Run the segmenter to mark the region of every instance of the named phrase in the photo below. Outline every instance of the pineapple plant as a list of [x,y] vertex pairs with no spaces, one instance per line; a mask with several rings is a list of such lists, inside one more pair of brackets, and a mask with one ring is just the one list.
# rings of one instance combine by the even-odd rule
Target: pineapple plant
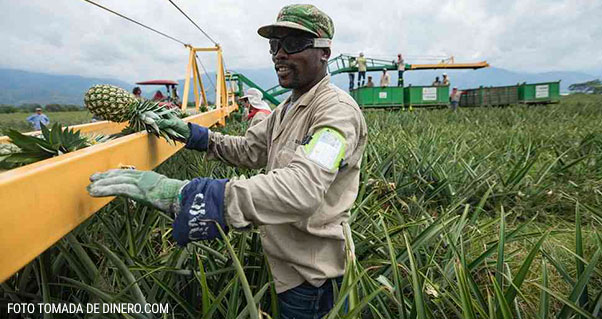
[[4,169],[8,169],[32,163],[90,146],[93,142],[88,138],[81,135],[79,131],[75,131],[72,129],[64,128],[60,123],[55,123],[50,130],[45,125],[41,124],[41,135],[35,136],[25,135],[15,130],[10,129],[6,131],[6,135],[9,137],[12,144],[3,144],[0,150],[0,168]]
[[112,85],[104,84],[92,86],[85,94],[84,99],[84,104],[91,113],[103,119],[115,122],[129,122],[128,127],[124,128],[123,134],[145,130],[159,137],[165,138],[169,143],[175,140],[184,141],[184,137],[170,128],[162,129],[157,125],[157,121],[181,116],[179,109],[170,109],[162,107],[156,102],[147,100],[143,101],[139,100],[135,96],[124,89]]

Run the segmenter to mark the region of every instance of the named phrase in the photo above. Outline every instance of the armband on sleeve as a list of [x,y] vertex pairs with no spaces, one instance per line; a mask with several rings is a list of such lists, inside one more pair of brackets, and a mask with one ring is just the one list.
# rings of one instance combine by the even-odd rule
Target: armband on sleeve
[[303,147],[308,159],[314,162],[323,168],[333,172],[338,170],[344,157],[346,149],[346,141],[343,135],[338,131],[330,127],[326,127],[320,129],[313,134],[309,143]]

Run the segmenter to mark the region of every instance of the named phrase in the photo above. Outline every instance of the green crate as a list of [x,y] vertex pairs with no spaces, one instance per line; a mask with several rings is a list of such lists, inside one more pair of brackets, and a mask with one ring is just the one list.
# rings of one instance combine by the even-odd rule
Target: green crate
[[518,102],[518,88],[517,84],[512,86],[490,87],[482,87],[474,89],[468,89],[462,90],[460,101],[460,106],[463,107],[492,106],[501,106],[515,104]]
[[404,88],[404,103],[405,107],[414,106],[418,107],[421,106],[445,106],[449,105],[449,86],[409,86]]
[[402,87],[360,87],[362,88],[355,89],[350,92],[351,96],[355,99],[359,106],[368,108],[391,107],[403,107],[403,96],[404,92]]
[[560,94],[559,89],[560,85],[560,81],[555,82],[550,82],[534,83],[530,84],[524,83],[518,86],[518,90],[519,102],[527,104],[548,103],[558,103],[560,99]]

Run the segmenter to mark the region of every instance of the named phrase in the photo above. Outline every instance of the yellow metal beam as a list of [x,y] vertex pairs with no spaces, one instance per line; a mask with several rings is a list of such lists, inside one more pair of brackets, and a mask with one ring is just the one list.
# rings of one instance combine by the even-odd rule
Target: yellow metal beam
[[[206,107],[208,106],[205,88],[202,79],[202,77],[199,71],[197,61],[195,56],[195,64],[194,66],[196,71],[197,79],[198,82],[200,86],[201,95],[202,99],[202,105]],[[196,108],[198,112],[199,110],[199,104],[197,99]]]
[[[21,268],[80,224],[114,198],[91,198],[86,190],[91,174],[113,168],[118,168],[122,165],[131,165],[142,170],[149,170],[154,168],[178,151],[183,145],[171,145],[162,140],[141,132],[63,155],[4,172],[0,174],[0,200],[2,204],[0,212],[0,284]],[[206,126],[211,126],[223,120],[223,114],[228,114],[238,107],[234,105],[185,118],[185,120]]]
[[188,98],[190,86],[190,78],[192,70],[192,66],[194,59],[194,48],[188,46],[189,50],[190,48],[188,65],[186,71],[186,75],[184,89],[182,103],[181,109],[184,111],[187,109]]
[[195,105],[195,108],[198,112],[199,108],[200,99],[199,96],[199,86],[197,81],[198,77],[198,70],[196,61],[196,57],[194,57],[192,61],[192,73],[193,89]]
[[474,63],[448,63],[426,64],[411,64],[410,67],[411,70],[428,69],[467,69],[471,68],[476,69],[482,68],[489,67],[489,64],[485,61]]
[[204,48],[194,48],[192,49],[196,52],[216,52],[220,50],[220,47],[218,46],[214,47]]

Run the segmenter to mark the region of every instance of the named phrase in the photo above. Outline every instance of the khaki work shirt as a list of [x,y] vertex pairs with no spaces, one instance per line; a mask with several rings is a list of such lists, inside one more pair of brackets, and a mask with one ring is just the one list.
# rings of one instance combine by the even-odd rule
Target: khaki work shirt
[[248,128],[250,128],[255,125],[267,118],[270,115],[263,112],[257,112],[250,121]]
[[[291,105],[282,117],[283,107],[290,102],[290,98],[283,102],[264,120],[249,129],[244,136],[229,136],[214,132],[210,132],[208,156],[233,165],[250,168],[266,168],[266,174],[259,174],[246,179],[231,180],[225,186],[225,219],[234,228],[245,228],[252,224],[259,227],[263,247],[275,281],[276,291],[280,293],[295,287],[306,281],[315,286],[320,286],[328,279],[343,275],[345,266],[345,245],[342,224],[348,220],[350,210],[358,193],[361,161],[366,142],[367,129],[363,115],[357,104],[347,93],[330,83],[328,75]],[[347,142],[341,167],[331,171],[309,159],[303,145],[318,130],[327,127],[337,130]]]

